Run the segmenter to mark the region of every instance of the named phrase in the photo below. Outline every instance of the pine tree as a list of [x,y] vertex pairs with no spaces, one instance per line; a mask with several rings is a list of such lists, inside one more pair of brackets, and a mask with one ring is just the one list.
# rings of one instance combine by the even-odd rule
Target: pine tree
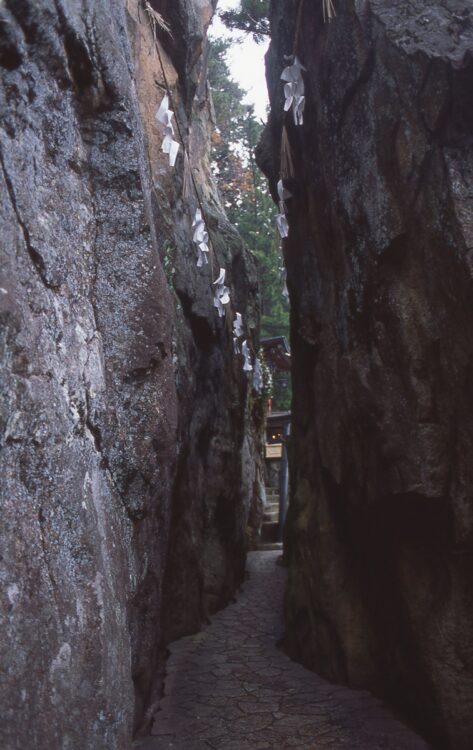
[[[212,40],[209,62],[209,78],[214,104],[216,126],[213,138],[212,162],[214,171],[229,219],[236,227],[257,260],[262,303],[262,338],[280,335],[289,336],[289,314],[287,302],[282,295],[280,239],[275,226],[275,207],[267,186],[266,179],[256,165],[254,151],[263,131],[263,123],[255,117],[253,106],[242,103],[246,93],[232,78],[225,58],[231,43],[227,39]],[[276,377],[275,390],[279,408],[288,408],[290,401],[290,389],[280,389]]]
[[268,18],[269,12],[269,0],[241,0],[238,10],[225,11],[221,11],[219,15],[223,22],[229,29],[242,31],[251,34],[256,42],[260,42],[270,34],[269,22]]

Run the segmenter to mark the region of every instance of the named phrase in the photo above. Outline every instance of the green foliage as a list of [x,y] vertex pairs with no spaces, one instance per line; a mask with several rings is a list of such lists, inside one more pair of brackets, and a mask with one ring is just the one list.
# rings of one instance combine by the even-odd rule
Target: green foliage
[[242,31],[247,34],[251,34],[256,42],[260,42],[270,34],[269,22],[268,18],[269,14],[269,0],[241,0],[238,10],[222,11],[219,14],[223,22],[229,29]]
[[231,77],[226,60],[226,55],[230,45],[229,40],[217,39],[211,41],[211,52],[209,60],[209,76],[216,118],[216,127],[212,136],[212,157],[214,170],[225,205],[230,214],[232,207],[236,206],[251,188],[249,170],[243,168],[243,158],[248,157],[244,146],[246,121],[250,108],[241,103],[246,93]]
[[262,395],[265,403],[266,404],[268,400],[273,398],[273,379],[271,371],[266,362],[263,349],[261,347],[258,352],[258,358],[260,362],[263,380],[263,391]]
[[262,337],[289,335],[289,314],[288,305],[282,294],[280,239],[275,224],[276,208],[268,190],[266,179],[255,163],[254,151],[263,131],[263,124],[255,116],[253,107],[243,103],[245,93],[231,77],[226,58],[230,42],[222,39],[212,40],[209,64],[209,77],[214,103],[216,127],[213,137],[212,164],[229,220],[235,225],[257,260],[262,303]]
[[268,190],[266,180],[256,165],[254,151],[263,131],[263,124],[255,117],[253,107],[242,102],[246,92],[232,79],[225,57],[231,43],[227,39],[212,40],[209,64],[209,78],[214,102],[216,129],[213,135],[213,144],[212,158],[214,171],[229,219],[234,224],[257,259],[262,300],[262,336],[288,335],[289,329],[288,306],[282,295],[280,242],[274,220],[276,210]]

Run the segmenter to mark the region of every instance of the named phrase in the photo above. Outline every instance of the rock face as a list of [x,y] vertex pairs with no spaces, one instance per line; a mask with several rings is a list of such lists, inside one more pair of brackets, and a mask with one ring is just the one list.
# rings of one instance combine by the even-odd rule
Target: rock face
[[289,584],[286,599],[286,646],[294,656],[332,680],[370,688],[403,709],[438,747],[467,750],[473,738],[473,403],[471,397],[473,335],[473,9],[467,0],[336,1],[337,17],[324,25],[321,3],[272,1],[272,43],[267,61],[272,113],[259,158],[274,190],[281,170],[280,150],[284,99],[279,75],[294,47],[305,68],[306,108],[302,127],[285,119],[295,173],[285,183],[294,196],[287,202],[290,233],[284,244],[292,311],[293,410],[292,495],[287,534]]
[[[260,465],[251,458],[259,427],[254,417],[257,398],[233,353],[230,319],[220,320],[212,306],[211,276],[225,265],[234,307],[245,315],[250,340],[256,345],[257,307],[255,273],[250,257],[223,214],[208,168],[209,101],[206,82],[205,33],[214,8],[210,0],[185,0],[153,4],[172,27],[172,38],[157,28],[162,67],[153,41],[153,29],[143,4],[94,0],[5,0],[0,10],[0,115],[2,278],[0,285],[1,353],[1,616],[0,745],[7,750],[26,747],[126,750],[131,745],[132,727],[145,728],[166,640],[198,628],[206,613],[222,605],[232,594],[243,573],[247,525],[259,502]],[[190,230],[197,200],[184,177],[182,150],[173,172],[160,150],[163,132],[153,117],[162,97],[165,71],[184,138],[188,140],[194,177],[212,233],[214,267],[198,271]]]

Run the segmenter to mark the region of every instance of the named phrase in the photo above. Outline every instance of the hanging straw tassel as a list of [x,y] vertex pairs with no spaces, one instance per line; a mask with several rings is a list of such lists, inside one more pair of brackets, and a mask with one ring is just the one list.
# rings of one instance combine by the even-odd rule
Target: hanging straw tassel
[[152,8],[148,0],[144,0],[144,8],[149,18],[152,27],[154,42],[157,43],[157,26],[163,30],[173,39],[171,29],[169,25],[164,19],[161,14]]
[[295,172],[292,151],[286,127],[283,124],[281,142],[281,176],[284,181],[294,177]]
[[324,22],[329,22],[335,17],[336,13],[334,5],[333,0],[323,0],[323,14]]

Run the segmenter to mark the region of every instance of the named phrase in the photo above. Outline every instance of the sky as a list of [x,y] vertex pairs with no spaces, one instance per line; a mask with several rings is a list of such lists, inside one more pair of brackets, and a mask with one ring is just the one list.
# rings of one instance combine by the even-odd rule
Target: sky
[[[266,121],[266,109],[268,101],[265,76],[264,57],[268,46],[267,42],[256,44],[250,36],[245,36],[237,32],[231,32],[223,26],[217,15],[215,15],[211,30],[211,35],[232,38],[235,42],[227,57],[228,62],[232,76],[248,94],[244,101],[255,105],[255,115]],[[240,0],[219,0],[217,10],[228,10],[237,8]],[[238,39],[243,40],[237,44]]]

